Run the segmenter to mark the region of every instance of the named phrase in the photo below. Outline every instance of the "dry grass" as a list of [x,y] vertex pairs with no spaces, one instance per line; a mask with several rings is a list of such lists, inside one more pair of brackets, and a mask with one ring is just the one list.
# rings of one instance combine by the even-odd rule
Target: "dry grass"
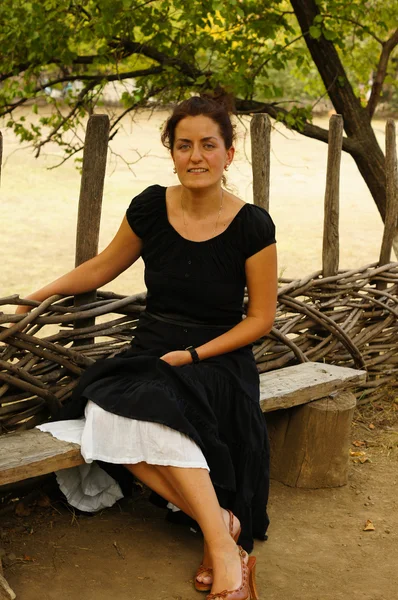
[[[0,199],[2,211],[0,226],[0,262],[2,266],[0,296],[16,293],[25,295],[72,268],[74,264],[75,233],[80,176],[71,162],[53,170],[47,169],[60,161],[61,152],[54,144],[47,147],[47,154],[35,160],[30,149],[22,148],[11,132],[4,129],[4,164]],[[278,127],[272,134],[271,186],[271,213],[276,223],[279,258],[279,271],[285,277],[301,277],[320,268],[323,220],[323,203],[327,150],[326,145]],[[105,184],[100,241],[100,248],[104,247],[115,233],[132,196],[154,182],[166,185],[177,183],[169,159],[159,140],[159,130],[167,115],[163,112],[150,113],[144,112],[132,124],[127,118],[123,122],[124,126],[112,143],[112,150],[127,160],[137,160],[136,148],[144,157],[134,167],[134,175],[121,160],[110,154]],[[378,257],[382,233],[382,224],[374,203],[351,157],[344,154],[341,172],[341,268],[351,268],[374,262]],[[245,201],[252,202],[251,168],[248,158],[250,152],[243,125],[238,126],[239,137],[236,158],[228,174],[230,185]],[[144,290],[142,262],[138,263],[108,286],[108,290],[130,295]],[[375,126],[380,142],[384,146],[384,123],[376,121]],[[326,119],[318,121],[320,125],[327,126]]]
[[[373,428],[368,426],[372,425],[378,429],[385,429],[387,432],[390,428],[394,428],[398,422],[398,399],[396,390],[392,389],[385,389],[385,396],[381,399],[364,404],[357,409],[357,420],[361,422],[368,427],[372,432]],[[398,434],[398,430],[394,433]]]

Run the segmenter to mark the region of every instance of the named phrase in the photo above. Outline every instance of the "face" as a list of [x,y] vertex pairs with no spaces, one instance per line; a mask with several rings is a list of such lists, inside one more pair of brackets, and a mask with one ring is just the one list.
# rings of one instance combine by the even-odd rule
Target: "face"
[[175,131],[175,140],[172,152],[172,156],[179,179],[185,187],[193,189],[205,188],[210,186],[219,185],[226,165],[229,165],[233,158],[235,148],[226,149],[225,144],[218,125],[210,118],[202,115],[186,117],[179,122]]

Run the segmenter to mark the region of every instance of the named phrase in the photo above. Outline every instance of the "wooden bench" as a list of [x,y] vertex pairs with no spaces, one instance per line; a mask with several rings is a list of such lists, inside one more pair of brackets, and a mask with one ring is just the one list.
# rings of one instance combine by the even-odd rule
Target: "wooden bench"
[[[367,375],[364,371],[324,364],[307,362],[302,364],[260,374],[260,392],[261,408],[267,415],[271,445],[271,477],[290,485],[313,488],[344,485],[347,481],[348,451],[351,421],[355,405],[355,397],[347,389],[364,381]],[[79,445],[58,440],[48,433],[35,429],[0,436],[0,486],[79,465],[83,463]]]

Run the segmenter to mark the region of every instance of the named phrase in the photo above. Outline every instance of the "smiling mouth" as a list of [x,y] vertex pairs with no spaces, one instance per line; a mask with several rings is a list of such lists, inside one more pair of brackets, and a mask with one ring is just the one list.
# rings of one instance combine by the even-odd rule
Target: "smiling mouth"
[[207,169],[201,168],[194,168],[192,169],[188,169],[188,172],[191,173],[204,173],[208,171]]

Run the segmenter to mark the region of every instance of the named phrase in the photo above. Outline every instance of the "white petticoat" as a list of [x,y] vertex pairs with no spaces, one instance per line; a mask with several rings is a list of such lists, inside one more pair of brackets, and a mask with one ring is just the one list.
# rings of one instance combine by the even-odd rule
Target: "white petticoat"
[[87,464],[56,472],[57,481],[69,504],[83,511],[94,512],[113,505],[118,500],[123,497],[119,484],[93,461],[98,460],[109,463],[124,464],[134,464],[141,462],[158,465],[166,465],[185,468],[203,468],[209,470],[206,460],[199,446],[187,436],[175,430],[161,424],[135,420],[110,413],[89,400],[86,406],[84,419],[48,423],[38,426],[40,430],[48,432],[60,440],[81,444],[81,454]]

